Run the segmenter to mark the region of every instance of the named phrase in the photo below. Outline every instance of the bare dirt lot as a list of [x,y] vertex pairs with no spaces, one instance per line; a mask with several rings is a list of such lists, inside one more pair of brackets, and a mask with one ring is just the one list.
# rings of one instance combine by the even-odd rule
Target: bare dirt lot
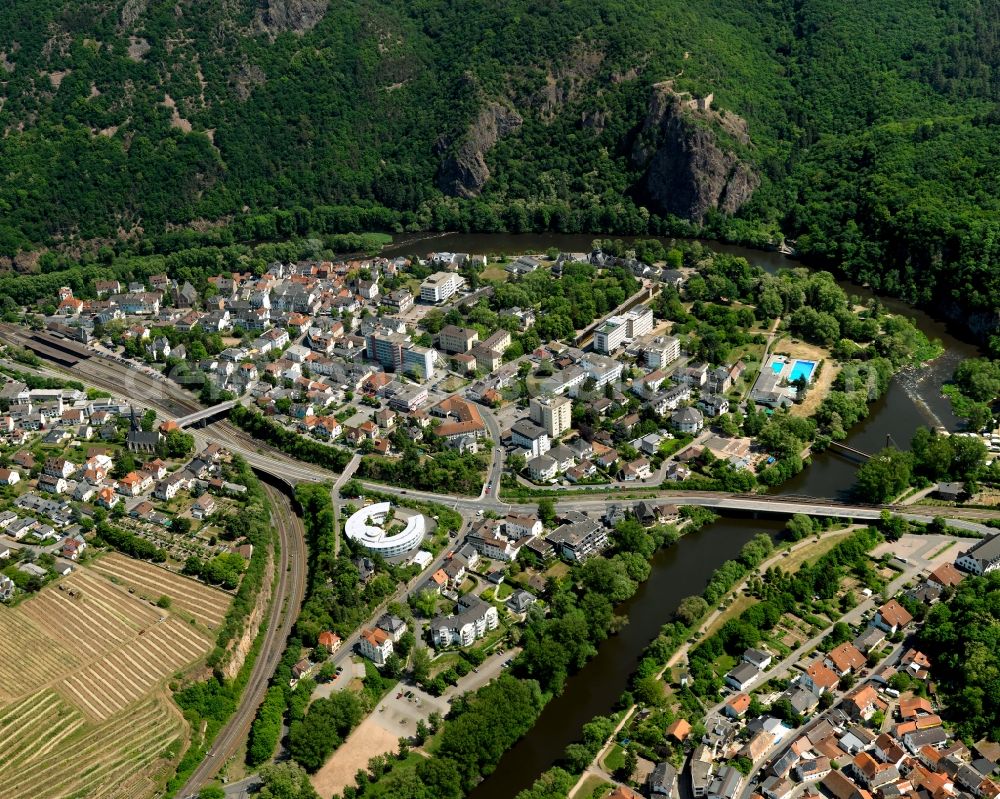
[[[436,711],[445,716],[449,708],[447,698],[433,697],[420,689],[400,683],[385,696],[370,715],[355,729],[311,780],[318,794],[325,799],[342,792],[345,786],[353,784],[358,769],[366,769],[368,760],[375,755],[398,751],[398,738],[414,736],[418,720],[427,720],[432,712]],[[405,696],[406,691],[412,693],[411,697]]]
[[376,755],[397,751],[399,738],[382,726],[376,718],[369,716],[355,729],[333,755],[311,779],[313,785],[320,797],[327,799],[342,792],[345,787],[354,784],[356,772],[360,769],[366,769],[370,758]]

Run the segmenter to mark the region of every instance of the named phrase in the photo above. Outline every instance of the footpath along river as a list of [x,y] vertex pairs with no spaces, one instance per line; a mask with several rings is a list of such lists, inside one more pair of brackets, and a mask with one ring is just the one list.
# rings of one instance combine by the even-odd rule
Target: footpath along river
[[[609,713],[625,689],[643,651],[685,596],[701,592],[713,570],[736,553],[757,532],[776,533],[783,524],[773,520],[722,518],[654,556],[650,576],[633,597],[615,610],[630,620],[621,632],[602,643],[592,661],[567,681],[564,692],[545,707],[535,726],[502,758],[496,770],[470,794],[470,799],[510,799],[558,761],[567,745],[578,739],[583,725],[595,715]],[[916,427],[932,425],[954,430],[959,426],[940,390],[960,360],[979,355],[978,347],[955,336],[944,323],[895,299],[879,298],[889,310],[908,315],[927,336],[941,341],[945,352],[931,364],[895,375],[885,396],[872,405],[869,416],[849,431],[846,445],[865,452],[877,451],[889,441],[905,449]],[[382,255],[424,255],[436,251],[502,254],[542,252],[552,247],[568,252],[588,252],[595,236],[568,234],[450,234],[400,242],[385,249]],[[810,466],[774,492],[845,499],[853,485],[856,464],[830,451],[814,457]],[[738,255],[770,272],[802,265],[778,253],[754,250],[715,242],[703,242],[712,249]],[[865,301],[873,295],[869,290],[846,281],[838,281],[845,290]]]

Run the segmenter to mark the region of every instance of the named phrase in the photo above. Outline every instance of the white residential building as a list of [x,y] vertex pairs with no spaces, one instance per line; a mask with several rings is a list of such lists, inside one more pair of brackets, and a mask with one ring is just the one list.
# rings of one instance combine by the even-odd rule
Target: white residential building
[[0,485],[12,486],[17,484],[20,479],[20,475],[16,470],[10,469],[0,469]]
[[478,597],[470,594],[460,598],[458,611],[454,615],[436,618],[430,623],[431,635],[434,646],[439,648],[451,645],[468,646],[498,626],[499,620],[496,608]]
[[597,328],[594,334],[594,350],[600,353],[611,354],[625,343],[628,331],[627,321],[621,316],[612,316]]
[[435,349],[412,344],[402,350],[402,371],[407,372],[412,372],[425,380],[433,379],[438,355]]
[[542,521],[535,515],[529,515],[515,514],[511,513],[506,516],[504,520],[504,526],[505,532],[509,538],[518,539],[541,534],[543,529]]
[[432,303],[439,303],[445,301],[459,290],[464,282],[463,278],[458,274],[450,272],[438,272],[431,275],[421,284],[420,295],[422,301]]
[[530,399],[530,419],[544,429],[550,438],[555,438],[571,428],[572,418],[572,401],[562,395],[550,398],[538,397]]
[[672,335],[655,339],[645,350],[645,362],[651,369],[661,369],[681,357],[680,340]]
[[530,452],[533,457],[537,457],[546,453],[550,447],[550,440],[546,431],[529,419],[520,419],[511,426],[511,439],[513,444]]
[[991,573],[1000,567],[1000,534],[995,534],[978,542],[971,548],[959,556],[955,562],[956,567],[977,575],[983,575]]
[[626,337],[629,341],[645,335],[652,331],[654,322],[653,311],[644,305],[639,305],[629,311],[624,316],[627,328]]
[[361,654],[371,660],[377,665],[384,665],[387,659],[393,652],[393,644],[391,636],[388,632],[379,628],[362,630],[358,644],[358,648]]

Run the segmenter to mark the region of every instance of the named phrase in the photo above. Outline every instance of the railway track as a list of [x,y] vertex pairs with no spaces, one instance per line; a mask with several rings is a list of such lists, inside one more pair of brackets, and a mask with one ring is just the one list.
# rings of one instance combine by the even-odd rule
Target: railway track
[[216,775],[229,758],[233,757],[247,738],[256,713],[263,700],[270,680],[280,660],[286,641],[298,614],[305,593],[306,551],[302,521],[295,513],[288,499],[280,490],[265,485],[265,490],[272,504],[273,518],[278,535],[280,552],[277,564],[278,577],[268,617],[265,636],[251,675],[244,690],[239,708],[218,734],[206,757],[196,769],[176,796],[183,797],[196,796],[199,790]]

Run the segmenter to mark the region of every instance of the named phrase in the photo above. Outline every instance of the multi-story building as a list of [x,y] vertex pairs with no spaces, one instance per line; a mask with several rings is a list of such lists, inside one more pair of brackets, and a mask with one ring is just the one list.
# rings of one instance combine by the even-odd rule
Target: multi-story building
[[550,480],[556,477],[558,473],[558,465],[557,461],[545,454],[531,458],[526,464],[531,479],[537,482]]
[[541,534],[543,527],[542,523],[536,515],[509,513],[504,520],[504,529],[506,534],[509,538],[518,539]]
[[445,419],[437,428],[437,435],[447,440],[462,438],[470,435],[476,438],[486,436],[486,426],[477,407],[461,397],[450,396],[431,409],[432,414]]
[[622,363],[610,357],[597,354],[589,353],[579,363],[587,376],[595,381],[595,388],[600,388],[609,383],[617,382],[621,377],[624,368]]
[[404,362],[404,351],[410,344],[410,339],[406,334],[381,330],[374,330],[366,336],[366,355],[371,360],[375,360],[387,369],[401,370]]
[[519,548],[507,537],[499,533],[499,524],[494,520],[486,520],[468,534],[466,538],[466,543],[472,546],[478,553],[487,558],[507,562],[513,559],[517,556]]
[[624,316],[626,323],[626,339],[631,340],[652,332],[654,319],[652,310],[643,305],[639,305],[627,312]]
[[472,329],[461,328],[454,325],[446,325],[439,333],[439,344],[441,349],[448,353],[468,353],[478,341],[478,332]]
[[502,365],[502,356],[499,351],[486,346],[485,344],[480,344],[473,347],[470,353],[475,359],[476,364],[476,368],[487,374],[491,374]]
[[407,372],[413,372],[426,380],[433,379],[437,357],[437,350],[412,344],[402,350],[402,371]]
[[558,396],[552,398],[540,397],[531,399],[529,409],[530,419],[544,429],[550,438],[555,438],[571,428],[572,420],[572,401],[566,397]]
[[393,642],[389,633],[379,628],[373,629],[363,629],[358,644],[359,652],[377,665],[384,665],[387,659],[393,653]]
[[431,275],[421,284],[420,295],[422,301],[436,304],[445,301],[459,290],[464,282],[463,278],[458,274],[450,272],[438,272]]
[[411,309],[415,303],[413,295],[406,289],[400,289],[391,293],[385,298],[384,303],[397,309],[399,313],[404,313]]
[[621,316],[612,316],[597,328],[594,334],[594,347],[595,351],[606,354],[611,354],[625,343],[628,331],[628,327],[625,318]]
[[487,338],[482,343],[483,346],[496,351],[502,355],[510,346],[512,342],[512,337],[510,331],[501,328]]
[[575,514],[545,538],[563,557],[573,561],[583,561],[588,557],[605,549],[608,543],[608,531],[602,524],[591,519],[582,514]]
[[543,428],[528,419],[520,419],[511,426],[511,440],[514,445],[529,451],[534,458],[546,453],[550,447],[549,436]]
[[978,542],[971,548],[958,557],[955,564],[958,568],[977,575],[983,575],[991,573],[1000,567],[1000,534],[995,534]]
[[660,369],[680,358],[680,339],[670,336],[657,338],[645,348],[645,360],[648,367],[655,369]]
[[430,623],[432,641],[435,647],[442,647],[451,645],[468,646],[498,626],[499,620],[496,608],[478,597],[468,593],[460,599],[457,612],[450,616],[439,616]]

